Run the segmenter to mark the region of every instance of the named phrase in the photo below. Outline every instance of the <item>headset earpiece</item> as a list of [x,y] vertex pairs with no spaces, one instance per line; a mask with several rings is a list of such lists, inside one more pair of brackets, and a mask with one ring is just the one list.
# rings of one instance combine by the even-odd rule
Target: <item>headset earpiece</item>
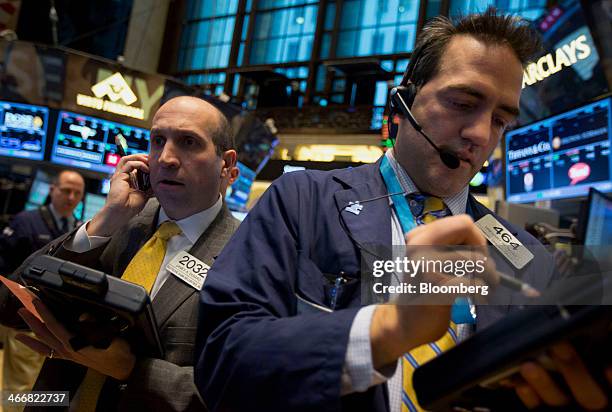
[[411,83],[405,86],[398,86],[392,89],[389,97],[391,113],[399,114],[408,120],[417,131],[421,131],[421,127],[412,114],[410,110],[416,95],[416,86]]
[[412,115],[410,111],[417,93],[417,88],[410,80],[415,66],[418,62],[420,54],[420,50],[415,50],[413,58],[414,64],[409,65],[401,81],[400,85],[391,89],[388,101],[389,103],[388,129],[390,138],[395,141],[398,131],[398,126],[394,121],[395,115],[405,116],[418,131],[420,127]]
[[401,89],[405,89],[402,92],[408,108],[412,108],[417,92],[417,90],[416,86],[412,83],[407,83],[409,84]]

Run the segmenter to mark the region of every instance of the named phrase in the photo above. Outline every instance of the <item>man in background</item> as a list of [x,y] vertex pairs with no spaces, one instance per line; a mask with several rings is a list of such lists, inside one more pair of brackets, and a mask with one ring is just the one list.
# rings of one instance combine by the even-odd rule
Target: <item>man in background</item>
[[[6,276],[13,272],[28,256],[54,239],[72,230],[77,226],[78,222],[73,215],[74,210],[83,198],[85,189],[85,181],[79,173],[71,170],[63,170],[53,180],[49,193],[50,203],[34,210],[24,211],[16,215],[0,235],[0,274]],[[15,339],[16,331],[11,329],[0,326],[3,330],[1,334],[4,349],[3,356],[2,389],[11,392],[31,390],[45,358]]]

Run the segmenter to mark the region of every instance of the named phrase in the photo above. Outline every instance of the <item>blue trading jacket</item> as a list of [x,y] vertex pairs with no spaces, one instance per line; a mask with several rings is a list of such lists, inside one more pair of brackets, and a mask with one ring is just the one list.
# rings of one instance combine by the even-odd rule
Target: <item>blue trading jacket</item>
[[[378,245],[391,245],[391,218],[388,197],[366,203],[359,214],[340,212],[352,201],[370,199],[387,194],[377,164],[328,172],[312,171],[289,173],[274,182],[247,217],[209,271],[200,298],[200,314],[196,347],[196,384],[207,406],[214,411],[356,411],[388,411],[386,384],[379,385],[364,392],[340,397],[341,377],[351,323],[361,305],[361,258]],[[533,237],[498,218],[535,256],[520,276],[538,289],[550,283],[552,266],[551,257]],[[478,328],[482,328],[501,318],[510,309],[511,297],[496,306],[478,307]],[[335,310],[330,313],[330,280],[342,272],[348,280],[339,290]],[[491,212],[470,196],[467,211],[475,220]],[[493,258],[502,272],[509,264],[499,256]]]

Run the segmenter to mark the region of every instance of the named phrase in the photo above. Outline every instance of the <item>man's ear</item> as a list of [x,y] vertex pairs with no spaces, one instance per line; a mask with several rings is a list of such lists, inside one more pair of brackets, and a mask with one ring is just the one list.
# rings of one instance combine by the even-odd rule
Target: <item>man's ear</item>
[[231,185],[236,181],[239,176],[240,173],[239,168],[234,166],[230,169],[229,184]]
[[231,149],[224,152],[221,157],[223,161],[221,172],[221,177],[225,177],[230,175],[233,167],[234,169],[237,159],[237,154],[235,150]]

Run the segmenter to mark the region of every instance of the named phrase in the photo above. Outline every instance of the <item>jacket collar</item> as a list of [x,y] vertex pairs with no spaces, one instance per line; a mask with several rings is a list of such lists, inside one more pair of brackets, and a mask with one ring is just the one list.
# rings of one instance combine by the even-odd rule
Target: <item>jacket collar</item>
[[[333,172],[332,178],[344,188],[334,193],[334,198],[341,222],[345,225],[350,237],[363,251],[378,247],[388,248],[392,244],[391,227],[391,213],[386,188],[379,171],[380,159],[375,163],[362,166],[352,169],[344,169]],[[358,202],[359,206],[350,207],[351,202]]]

